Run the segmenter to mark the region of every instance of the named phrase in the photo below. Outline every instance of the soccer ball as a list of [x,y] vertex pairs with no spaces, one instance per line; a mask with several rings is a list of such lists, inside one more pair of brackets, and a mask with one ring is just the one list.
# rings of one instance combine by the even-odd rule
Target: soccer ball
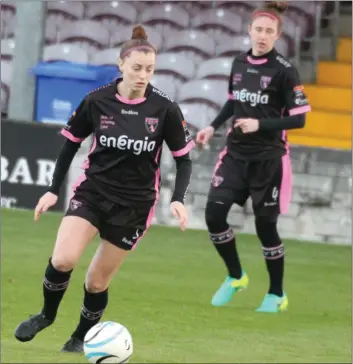
[[90,363],[127,363],[133,353],[133,344],[131,335],[126,327],[118,323],[110,321],[99,323],[90,329],[85,336],[84,341],[84,352],[86,357]]

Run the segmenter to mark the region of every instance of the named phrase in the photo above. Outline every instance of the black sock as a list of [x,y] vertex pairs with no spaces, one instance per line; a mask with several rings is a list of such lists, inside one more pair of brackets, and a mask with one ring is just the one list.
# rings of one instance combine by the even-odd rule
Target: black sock
[[68,286],[70,278],[72,271],[66,272],[59,271],[52,266],[51,259],[49,259],[49,262],[45,272],[45,276],[43,282],[43,286],[44,304],[42,312],[49,320],[54,321],[61,301]]
[[276,295],[282,297],[283,295],[283,287],[284,265],[284,247],[282,243],[276,247],[269,248],[263,247],[263,251],[270,280],[270,287],[268,293]]
[[236,247],[235,237],[231,228],[229,226],[228,229],[220,233],[210,233],[209,231],[209,236],[213,243],[217,251],[223,260],[228,270],[229,276],[236,279],[240,279],[242,275],[242,269],[238,253]]
[[271,219],[264,217],[256,217],[255,223],[257,234],[261,242],[267,268],[269,274],[270,286],[268,293],[283,297],[284,258],[284,247],[279,236],[277,229],[277,219]]
[[80,321],[77,327],[72,336],[77,338],[83,340],[86,334],[92,327],[98,323],[103,315],[105,309],[108,303],[108,289],[102,292],[96,293],[89,293],[84,285],[84,299],[81,313],[80,317]]

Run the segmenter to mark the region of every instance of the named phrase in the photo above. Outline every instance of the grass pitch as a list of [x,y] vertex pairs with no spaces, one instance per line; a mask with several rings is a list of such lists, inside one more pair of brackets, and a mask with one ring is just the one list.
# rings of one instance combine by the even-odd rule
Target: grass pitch
[[[261,314],[254,312],[267,290],[268,278],[260,246],[255,236],[238,235],[238,247],[242,262],[250,277],[249,289],[237,295],[228,307],[215,308],[210,305],[210,299],[225,277],[225,271],[220,259],[208,239],[206,232],[189,230],[183,233],[171,228],[153,226],[136,251],[131,254],[110,286],[109,306],[102,320],[116,321],[126,325],[132,334],[135,348],[131,363],[326,363],[351,363],[352,335],[352,306],[351,247],[310,244],[286,241],[286,265],[285,288],[289,298],[289,312],[277,315]],[[42,302],[42,276],[52,249],[61,215],[55,214],[45,214],[38,225],[33,223],[32,212],[2,210],[2,296],[1,362],[6,363],[86,363],[84,356],[59,353],[60,349],[75,327],[79,317],[83,291],[82,286],[86,269],[97,245],[93,242],[72,275],[72,279],[61,306],[56,323],[38,335],[31,343],[19,343],[14,337],[13,332],[18,323],[40,309]]]

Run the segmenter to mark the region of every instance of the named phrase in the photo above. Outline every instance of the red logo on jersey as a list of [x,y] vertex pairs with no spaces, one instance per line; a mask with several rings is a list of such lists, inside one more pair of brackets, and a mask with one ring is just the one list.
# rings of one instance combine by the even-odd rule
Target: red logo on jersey
[[268,76],[261,76],[260,82],[260,86],[262,89],[266,89],[270,83],[272,78]]
[[149,133],[154,133],[156,131],[159,121],[157,118],[145,118],[145,124],[146,128]]

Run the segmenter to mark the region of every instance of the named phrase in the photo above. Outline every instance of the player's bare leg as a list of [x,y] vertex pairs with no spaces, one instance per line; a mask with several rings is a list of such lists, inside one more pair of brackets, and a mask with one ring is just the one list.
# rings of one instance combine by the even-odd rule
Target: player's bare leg
[[85,334],[95,325],[100,321],[108,302],[108,288],[112,279],[122,264],[129,251],[119,248],[104,240],[103,239],[89,267],[86,277],[84,288],[84,299],[79,324],[69,340],[65,344],[62,351],[67,352],[83,352],[83,342]]
[[38,333],[53,323],[56,317],[60,303],[69,284],[70,277],[73,269],[79,260],[85,249],[97,233],[97,229],[87,221],[79,217],[71,216],[67,216],[63,218],[59,228],[53,254],[46,269],[43,284],[44,305],[41,312],[22,322],[15,330],[15,337],[20,341],[24,342],[32,340]]

